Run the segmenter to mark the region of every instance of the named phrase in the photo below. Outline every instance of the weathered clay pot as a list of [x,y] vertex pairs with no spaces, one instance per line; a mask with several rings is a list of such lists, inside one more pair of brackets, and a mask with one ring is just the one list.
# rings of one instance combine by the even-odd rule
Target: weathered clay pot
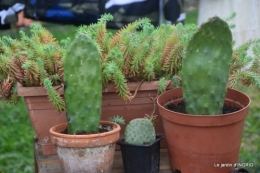
[[114,129],[110,131],[102,133],[97,134],[79,135],[72,135],[60,133],[67,128],[67,123],[54,126],[50,130],[51,136],[51,140],[56,146],[57,152],[63,173],[81,173],[85,172],[90,173],[111,173],[113,163],[115,147],[117,141],[118,141],[120,133],[119,133],[121,128],[118,124],[110,122],[102,121],[101,124],[109,124],[113,125]]
[[160,114],[163,119],[163,124],[167,142],[168,142],[168,147],[171,166],[173,171],[181,171],[181,173],[204,173],[208,172],[213,173],[229,173],[234,170],[235,166],[239,158],[240,146],[243,130],[244,120],[247,115],[250,102],[250,98],[244,94],[234,89],[228,89],[226,97],[225,104],[241,108],[240,110],[232,113],[219,115],[192,115],[179,113],[168,110],[164,106],[169,103],[177,103],[183,101],[181,88],[175,88],[177,89],[172,89],[163,93],[158,97],[157,102]]

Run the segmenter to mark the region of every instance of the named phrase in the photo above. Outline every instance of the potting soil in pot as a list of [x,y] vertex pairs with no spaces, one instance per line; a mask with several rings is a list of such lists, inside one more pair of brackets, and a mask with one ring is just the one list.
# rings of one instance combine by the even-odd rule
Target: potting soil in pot
[[[165,106],[166,109],[176,112],[187,114],[185,107],[185,106],[184,102],[180,102],[176,104],[170,103],[166,105]],[[226,105],[224,105],[222,111],[223,114],[231,113],[239,110],[240,109],[234,106]]]

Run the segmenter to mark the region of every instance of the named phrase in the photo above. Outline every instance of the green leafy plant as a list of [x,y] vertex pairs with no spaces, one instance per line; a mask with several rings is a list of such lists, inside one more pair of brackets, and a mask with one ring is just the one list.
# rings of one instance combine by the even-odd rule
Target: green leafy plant
[[85,33],[98,43],[101,51],[102,65],[102,82],[104,86],[109,83],[113,83],[115,84],[120,96],[125,100],[131,100],[130,92],[127,87],[127,82],[134,82],[147,81],[160,80],[158,91],[161,92],[165,91],[165,80],[171,79],[171,76],[178,75],[181,68],[181,63],[184,49],[186,42],[190,39],[191,35],[197,27],[196,25],[187,25],[185,26],[181,24],[176,25],[169,25],[163,24],[158,27],[154,27],[147,18],[140,19],[132,23],[131,23],[119,30],[113,35],[108,33],[105,26],[106,22],[113,19],[111,15],[107,14],[102,16],[98,23],[87,26],[81,26],[77,31]]
[[240,82],[244,85],[246,86],[255,85],[260,88],[259,68],[260,70],[260,39],[256,39],[254,40],[250,40],[234,49],[233,50],[230,69],[230,74],[228,82],[228,86],[231,88],[235,88],[238,84]]
[[125,119],[124,118],[117,115],[117,116],[110,117],[109,120],[109,121],[114,122],[121,125],[125,124]]
[[[47,77],[51,82],[51,86],[53,85],[57,86],[63,84],[63,58],[66,52],[66,50],[70,42],[70,39],[63,40],[61,44],[55,39],[49,31],[38,24],[32,24],[30,28],[30,36],[28,36],[22,31],[20,31],[20,39],[13,39],[8,36],[3,36],[0,40],[0,99],[6,100],[12,104],[16,104],[18,101],[18,97],[15,89],[16,83],[20,83],[21,85],[26,87],[39,86],[44,86],[44,81]],[[55,100],[53,96],[50,97],[53,103],[57,108],[59,110],[63,110],[65,106],[60,96],[56,94],[52,87],[47,87],[49,93],[55,95]]]
[[[158,93],[165,91],[166,87],[165,82],[168,80],[172,80],[175,87],[182,86],[182,79],[181,75],[184,53],[187,52],[187,44],[198,27],[193,24],[188,24],[184,25],[180,24],[174,25],[169,25],[163,24],[157,27],[154,27],[147,18],[140,19],[132,23],[131,23],[119,30],[113,35],[107,32],[105,25],[105,23],[113,18],[108,13],[107,15],[102,16],[98,23],[88,26],[80,26],[79,31],[83,32],[90,36],[94,41],[96,39],[101,51],[102,63],[102,80],[103,86],[109,83],[113,83],[115,84],[120,96],[125,100],[131,100],[132,98],[127,87],[127,82],[135,82],[159,80]],[[233,52],[230,56],[231,58],[228,85],[231,88],[235,88],[239,82],[241,82],[246,85],[254,84],[260,87],[259,66],[259,40],[255,39],[236,48],[231,45]],[[235,13],[233,13],[224,20],[229,22],[235,17]],[[254,55],[250,58],[248,51],[250,48],[254,50]],[[232,23],[227,23],[227,27],[231,29],[235,27]]]

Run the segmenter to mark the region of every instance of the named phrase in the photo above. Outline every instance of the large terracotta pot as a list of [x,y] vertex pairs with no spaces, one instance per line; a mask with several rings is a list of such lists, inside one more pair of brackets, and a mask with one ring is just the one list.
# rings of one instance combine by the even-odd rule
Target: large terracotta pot
[[102,121],[101,124],[109,124],[113,126],[113,129],[107,132],[95,134],[79,135],[73,135],[61,133],[67,128],[67,123],[54,126],[50,129],[51,137],[52,142],[56,145],[59,159],[62,170],[63,173],[81,173],[85,172],[90,173],[112,173],[112,168],[114,156],[116,142],[118,141],[120,133],[119,133],[121,128],[118,124],[110,122]]
[[[247,115],[250,102],[250,98],[244,94],[234,89],[228,89],[226,97],[225,104],[240,108],[240,110],[229,114],[213,115],[192,115],[179,113],[171,111],[165,108],[165,105],[171,103],[177,103],[183,101],[181,88],[172,89],[163,93],[158,97],[157,102],[160,114],[163,119],[163,124],[168,145],[169,154],[171,167],[173,171],[181,171],[181,173],[204,173],[208,172],[213,173],[229,173],[235,169],[235,163],[237,163],[239,158],[240,147],[243,129],[244,120]],[[228,164],[224,166],[223,164]]]
[[[61,112],[58,112],[50,102],[47,96],[47,94],[46,90],[42,87],[23,87],[19,84],[18,83],[17,88],[18,95],[23,97],[25,102],[28,113],[33,127],[37,137],[38,142],[41,147],[43,155],[52,155],[56,154],[56,150],[55,145],[52,144],[50,137],[49,129],[54,126],[58,124],[65,123],[67,122],[66,118],[65,111]],[[61,94],[63,94],[63,88],[57,88],[57,91]]]
[[[150,97],[154,98],[157,96],[158,80],[153,82],[143,82],[138,89],[139,82],[133,83],[135,82],[128,83],[128,87],[130,91],[133,95],[136,90],[138,91],[135,97],[132,101],[123,101],[116,91],[116,87],[112,84],[107,85],[103,88],[102,115],[101,120],[109,120],[109,118],[118,115],[124,117],[127,125],[130,120],[137,118],[141,118],[145,116],[145,114],[151,114],[154,109],[154,103]],[[65,112],[57,112],[53,106],[49,101],[46,90],[42,87],[23,87],[18,83],[17,91],[19,96],[24,97],[25,103],[34,129],[40,146],[41,146],[44,155],[51,155],[56,154],[55,146],[51,143],[50,138],[49,130],[52,126],[66,122],[66,117]],[[164,135],[164,133],[161,116],[158,116],[155,125],[156,134],[160,135]],[[122,139],[126,125],[122,125],[121,127],[122,129],[120,135]],[[167,146],[165,138],[161,142],[161,147],[165,147]],[[63,95],[64,91],[62,87],[59,88],[57,87],[58,92]],[[158,108],[155,108],[155,115],[159,115]],[[167,80],[168,89],[172,87]]]

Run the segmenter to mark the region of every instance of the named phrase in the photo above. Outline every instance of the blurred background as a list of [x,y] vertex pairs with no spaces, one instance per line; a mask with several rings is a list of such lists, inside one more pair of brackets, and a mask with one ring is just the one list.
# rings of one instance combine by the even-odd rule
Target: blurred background
[[[239,45],[250,39],[260,38],[260,0],[185,0],[183,1],[177,1],[183,5],[179,9],[171,8],[169,5],[165,7],[161,4],[163,9],[174,13],[173,9],[178,10],[177,17],[171,14],[163,19],[159,17],[154,20],[160,23],[175,23],[180,22],[185,24],[192,23],[199,25],[210,17],[217,15],[224,18],[229,16],[232,12],[236,12],[237,15],[233,22],[237,27],[232,30],[235,41],[237,40],[236,45]],[[23,100],[16,106],[14,107],[0,101],[0,173],[30,173],[34,172],[34,166],[33,139],[35,135],[32,129]],[[239,86],[239,90],[243,91],[251,97],[252,101],[249,114],[246,119],[244,128],[244,132],[241,146],[240,159],[240,163],[253,163],[254,167],[246,167],[250,172],[255,173],[260,172],[260,103],[260,88]],[[45,27],[59,40],[68,37],[73,38],[77,28],[82,23],[90,23],[96,20],[94,16],[90,21],[86,21],[79,20],[75,22],[69,21],[60,21],[60,19],[51,20],[51,17],[46,19],[46,16],[41,16],[41,10],[32,12],[29,18],[25,16],[23,10],[19,9],[14,14],[14,18],[9,19],[10,23],[1,24],[0,36],[8,35],[14,38],[19,38],[19,31],[22,30],[28,33],[29,29],[30,22],[39,22]],[[127,16],[119,20],[117,24],[111,24],[111,28],[116,29],[124,24],[141,16],[141,14],[130,20]],[[0,5],[0,16],[3,23],[3,16],[1,16],[1,10],[7,9]],[[32,6],[38,0],[32,0],[30,2]],[[160,11],[157,13],[165,15],[164,12]],[[1,0],[0,3],[3,4],[5,0]],[[49,1],[41,1],[48,4]],[[116,15],[118,9],[114,9]],[[112,2],[116,3],[116,1],[110,1]],[[91,15],[96,13],[94,11]],[[38,16],[35,16],[36,12]]]

